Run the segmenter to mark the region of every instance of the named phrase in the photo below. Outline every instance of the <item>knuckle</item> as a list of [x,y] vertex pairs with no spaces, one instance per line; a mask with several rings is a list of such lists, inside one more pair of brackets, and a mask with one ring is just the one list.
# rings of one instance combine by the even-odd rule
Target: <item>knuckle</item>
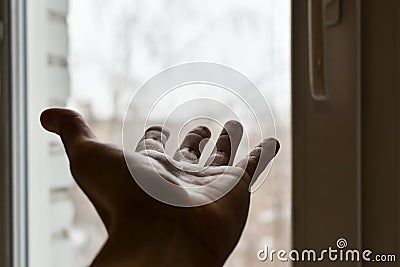
[[207,127],[203,126],[199,126],[195,128],[189,133],[193,133],[198,135],[203,138],[206,138],[211,136],[211,132]]

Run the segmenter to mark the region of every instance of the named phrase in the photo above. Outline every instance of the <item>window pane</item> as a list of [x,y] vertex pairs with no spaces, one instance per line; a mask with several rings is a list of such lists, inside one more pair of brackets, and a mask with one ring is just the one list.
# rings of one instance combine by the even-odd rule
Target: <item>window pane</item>
[[[207,61],[216,62],[233,67],[253,80],[268,99],[275,117],[278,138],[282,144],[280,153],[268,178],[261,188],[253,194],[248,222],[240,242],[227,262],[226,266],[253,266],[259,263],[256,252],[266,245],[274,249],[286,249],[290,247],[291,196],[290,83],[290,0],[259,0],[251,1],[237,0],[203,1],[187,0],[183,1],[161,0],[89,0],[85,1],[71,0],[52,0],[45,4],[47,16],[46,23],[48,46],[43,54],[46,58],[45,74],[47,84],[46,105],[66,105],[80,111],[89,122],[100,139],[121,145],[123,115],[135,90],[147,79],[169,66],[192,61]],[[40,261],[49,264],[41,266],[84,266],[89,264],[106,238],[105,230],[91,205],[71,179],[62,147],[56,138],[49,137],[47,150],[37,149],[47,155],[43,159],[51,169],[44,180],[48,189],[47,195],[36,201],[46,207],[42,210],[49,230],[42,229],[48,236],[48,242],[42,257],[47,255],[48,259]],[[270,266],[288,266],[288,263],[273,262]],[[34,93],[28,101],[36,102]],[[31,172],[31,180],[39,173]]]

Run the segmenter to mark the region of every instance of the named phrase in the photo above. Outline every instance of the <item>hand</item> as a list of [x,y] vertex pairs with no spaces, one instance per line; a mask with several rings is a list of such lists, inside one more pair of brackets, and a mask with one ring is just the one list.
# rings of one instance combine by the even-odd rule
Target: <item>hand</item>
[[[106,227],[109,236],[107,241],[93,262],[93,266],[222,266],[225,261],[236,245],[244,228],[249,208],[250,194],[248,190],[251,179],[266,167],[279,150],[279,144],[274,138],[266,139],[235,166],[231,166],[242,135],[242,126],[237,122],[231,121],[226,124],[216,144],[216,149],[208,161],[208,168],[200,169],[197,163],[201,153],[199,146],[212,135],[206,127],[198,127],[189,132],[172,159],[164,153],[164,145],[169,136],[167,131],[158,127],[152,127],[148,129],[135,150],[126,154],[126,160],[134,166],[135,172],[143,174],[142,179],[165,179],[172,183],[186,187],[179,187],[179,193],[185,201],[202,201],[213,200],[213,194],[226,184],[239,179],[231,191],[221,198],[208,204],[196,207],[177,207],[160,202],[144,192],[132,177],[126,164],[123,151],[115,146],[97,141],[89,127],[79,114],[71,110],[54,108],[44,111],[41,116],[41,123],[45,129],[60,136],[69,159],[71,172],[77,183],[93,204]],[[201,190],[193,191],[185,186],[207,184],[218,178],[219,183],[206,192]]]

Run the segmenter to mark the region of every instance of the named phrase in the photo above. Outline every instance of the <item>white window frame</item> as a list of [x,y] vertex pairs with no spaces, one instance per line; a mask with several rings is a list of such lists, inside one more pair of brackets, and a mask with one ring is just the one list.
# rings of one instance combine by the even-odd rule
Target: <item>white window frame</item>
[[26,67],[25,46],[25,0],[9,0],[10,27],[10,44],[11,56],[10,60],[11,86],[9,86],[11,103],[8,116],[11,121],[11,135],[10,139],[11,143],[10,151],[11,157],[11,202],[12,216],[11,220],[12,224],[12,266],[27,266],[27,255],[28,251],[26,246],[27,242],[27,201],[26,148],[26,78],[25,65]]

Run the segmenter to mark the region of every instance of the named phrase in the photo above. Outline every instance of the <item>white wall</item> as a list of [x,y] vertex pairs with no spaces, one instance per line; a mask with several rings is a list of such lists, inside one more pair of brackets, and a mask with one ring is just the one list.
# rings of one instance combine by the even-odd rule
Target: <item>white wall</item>
[[42,129],[39,123],[40,112],[50,106],[64,106],[69,94],[69,79],[67,62],[68,48],[68,39],[66,19],[68,11],[68,0],[27,0],[27,71],[28,79],[27,84],[28,110],[28,236],[29,266],[35,267],[72,266],[73,252],[73,246],[68,233],[68,228],[72,222],[74,214],[73,206],[68,197],[67,190],[73,182],[69,172],[65,154],[58,138],[47,133]]

